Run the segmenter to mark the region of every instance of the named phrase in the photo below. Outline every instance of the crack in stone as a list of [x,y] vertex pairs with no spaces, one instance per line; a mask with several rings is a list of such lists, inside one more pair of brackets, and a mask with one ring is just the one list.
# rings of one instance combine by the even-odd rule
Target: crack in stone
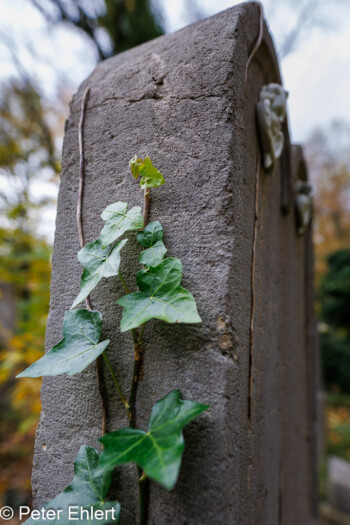
[[[147,93],[139,98],[131,98],[127,99],[122,97],[109,97],[98,103],[88,107],[88,110],[92,110],[106,105],[112,101],[118,101],[124,103],[124,106],[128,106],[134,104],[142,102],[146,100],[153,100],[158,101],[173,100],[182,101],[189,100],[197,102],[201,102],[207,99],[213,98],[223,100],[230,102],[230,99],[224,96],[210,94],[192,95],[188,95],[181,97],[179,97],[172,95],[167,96],[167,95],[162,96],[162,95],[155,93],[151,95]],[[70,115],[77,115],[79,112],[78,108],[76,111],[72,111]]]

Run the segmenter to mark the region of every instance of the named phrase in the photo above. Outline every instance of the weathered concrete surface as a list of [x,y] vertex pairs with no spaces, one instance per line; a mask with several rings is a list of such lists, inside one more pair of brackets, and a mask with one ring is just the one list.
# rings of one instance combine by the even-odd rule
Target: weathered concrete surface
[[[307,421],[315,403],[314,392],[309,396],[307,364],[310,359],[310,335],[314,329],[308,291],[312,285],[309,260],[310,236],[297,237],[292,201],[295,171],[291,169],[291,154],[287,125],[285,151],[273,176],[260,175],[259,209],[255,283],[256,310],[254,344],[250,353],[251,279],[256,166],[259,152],[255,119],[255,106],[261,85],[281,81],[272,44],[265,26],[263,42],[250,66],[245,86],[246,62],[257,38],[259,27],[259,6],[251,3],[239,6],[173,34],[155,40],[101,63],[74,97],[65,137],[53,265],[51,306],[47,332],[47,349],[61,338],[62,317],[78,292],[81,269],[75,257],[79,247],[75,218],[78,184],[78,125],[82,93],[88,84],[91,88],[85,123],[85,157],[86,161],[83,224],[86,243],[98,237],[103,223],[99,217],[106,204],[120,200],[139,205],[143,198],[129,172],[128,161],[134,154],[149,155],[166,178],[167,184],[152,194],[151,219],[159,219],[163,224],[168,255],[180,256],[184,270],[183,285],[195,294],[203,326],[171,326],[153,320],[145,332],[145,375],[138,392],[138,425],[145,426],[153,403],[173,388],[180,388],[183,397],[210,404],[212,408],[185,428],[186,449],[178,485],[171,493],[151,483],[150,524],[314,524],[314,464],[309,455],[315,440]],[[94,366],[77,376],[45,379],[43,384],[41,421],[37,432],[33,479],[35,505],[40,505],[62,490],[72,478],[73,462],[81,443],[95,445],[100,433],[101,421]],[[125,391],[128,387],[133,359],[130,334],[119,334],[120,309],[114,302],[124,293],[118,280],[104,281],[92,295],[92,304],[104,314],[104,336],[112,340],[109,353]],[[123,506],[122,523],[135,523],[135,470],[126,467],[118,469],[115,491]],[[126,425],[124,412],[115,396],[109,376],[105,373],[109,399],[109,431]],[[134,268],[138,268],[136,243],[130,242],[126,249],[129,261],[121,270],[130,284],[134,283]]]

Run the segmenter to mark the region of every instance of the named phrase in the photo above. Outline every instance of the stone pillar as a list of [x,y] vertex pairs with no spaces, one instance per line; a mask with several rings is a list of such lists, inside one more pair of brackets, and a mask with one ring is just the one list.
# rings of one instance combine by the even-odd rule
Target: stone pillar
[[[82,94],[90,86],[85,122],[85,179],[83,226],[86,243],[97,238],[103,224],[99,214],[108,204],[120,200],[139,206],[143,198],[129,172],[128,161],[134,155],[149,155],[166,179],[166,185],[152,195],[151,220],[161,220],[168,254],[180,257],[183,264],[183,285],[195,295],[203,325],[170,325],[154,320],[145,334],[145,369],[138,395],[138,424],[145,427],[153,403],[173,388],[180,388],[183,397],[210,404],[211,409],[192,422],[185,430],[186,447],[178,484],[171,493],[151,483],[150,524],[166,524],[316,524],[314,463],[311,457],[316,437],[310,430],[310,411],[314,414],[315,390],[310,388],[310,373],[318,358],[314,350],[311,293],[312,288],[311,235],[297,236],[293,203],[296,170],[292,169],[293,152],[285,124],[285,148],[273,174],[259,174],[257,235],[254,280],[254,341],[251,343],[252,260],[257,162],[260,155],[255,110],[261,85],[281,81],[272,41],[264,24],[262,42],[246,73],[248,58],[257,41],[260,24],[259,4],[245,3],[179,31],[120,54],[100,64],[73,98],[64,142],[62,174],[54,249],[50,312],[47,330],[47,349],[61,339],[62,317],[79,291],[81,268],[75,256],[80,247],[75,219],[79,172],[78,127]],[[42,413],[36,439],[33,477],[34,503],[40,505],[60,492],[72,479],[73,463],[81,444],[96,446],[102,424],[94,366],[83,373],[73,377],[44,378],[42,393]],[[124,293],[118,280],[104,281],[92,294],[93,307],[102,311],[104,322],[103,338],[111,338],[109,355],[127,391],[133,358],[129,333],[119,334],[120,308],[114,303]],[[123,507],[122,523],[135,524],[136,495],[134,467],[117,468],[115,492]],[[104,373],[109,400],[109,432],[126,425],[125,414],[116,399],[110,377]],[[138,269],[136,245],[129,241],[126,250]],[[121,269],[130,283],[135,283],[130,262]]]

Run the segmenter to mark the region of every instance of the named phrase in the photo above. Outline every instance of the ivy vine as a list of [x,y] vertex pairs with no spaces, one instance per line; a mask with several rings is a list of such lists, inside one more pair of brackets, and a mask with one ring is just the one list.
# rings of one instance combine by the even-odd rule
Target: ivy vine
[[[48,522],[52,524],[69,523],[68,510],[71,505],[78,505],[93,512],[85,519],[81,519],[78,523],[94,525],[119,522],[121,505],[116,501],[111,502],[106,500],[111,483],[114,468],[125,463],[135,463],[138,467],[140,502],[140,524],[147,524],[148,506],[147,478],[153,480],[168,490],[173,489],[178,478],[184,447],[183,428],[194,418],[210,407],[193,401],[182,400],[179,390],[174,390],[155,403],[152,409],[147,430],[137,429],[136,418],[137,385],[140,379],[143,356],[143,335],[148,320],[157,319],[170,323],[201,323],[194,296],[181,286],[182,272],[182,262],[176,257],[165,257],[167,250],[163,242],[163,228],[159,221],[148,222],[151,189],[163,185],[165,181],[161,173],[154,166],[149,157],[142,160],[135,155],[129,164],[133,175],[144,191],[144,210],[137,206],[128,210],[127,202],[118,202],[108,205],[101,215],[104,224],[99,238],[83,247],[78,254],[78,259],[83,268],[79,293],[70,310],[65,312],[63,323],[63,338],[51,350],[16,377],[56,376],[61,374],[76,375],[102,356],[113,379],[119,398],[127,413],[129,427],[103,435],[99,440],[104,448],[100,454],[92,447],[82,446],[75,462],[75,475],[70,485],[53,500],[43,506],[47,509],[62,509],[61,517]],[[129,394],[125,397],[108,356],[111,351],[109,340],[100,341],[102,326],[102,313],[92,309],[89,295],[101,280],[119,276],[126,293],[117,303],[123,310],[120,328],[121,332],[130,331],[134,348],[134,366]],[[137,241],[143,248],[138,259],[142,267],[136,275],[138,291],[132,293],[120,271],[120,262],[127,239],[121,239],[127,232],[137,231]],[[85,300],[86,308],[73,309]],[[39,522],[31,518],[24,523],[31,525]],[[102,520],[98,511],[104,512]],[[81,246],[83,239],[80,227]]]

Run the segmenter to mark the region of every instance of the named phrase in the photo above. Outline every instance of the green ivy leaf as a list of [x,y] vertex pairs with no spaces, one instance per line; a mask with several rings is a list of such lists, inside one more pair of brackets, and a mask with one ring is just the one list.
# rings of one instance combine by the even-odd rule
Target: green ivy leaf
[[84,309],[74,310],[70,310],[65,312],[63,324],[63,339],[42,357],[17,376],[18,377],[27,377],[56,376],[65,373],[69,375],[73,375],[82,371],[98,357],[106,348],[110,341],[106,340],[99,343],[100,336],[102,328],[102,314],[98,311],[91,311]]
[[[105,502],[106,497],[112,480],[112,470],[102,471],[98,466],[99,454],[93,447],[82,446],[75,461],[74,468],[75,475],[70,485],[65,489],[56,497],[42,507],[47,511],[51,509],[56,512],[56,518],[51,519],[45,518],[45,524],[50,525],[59,525],[71,523],[76,521],[81,525],[106,525],[110,523],[118,523],[120,514],[120,505],[117,501],[111,502]],[[97,517],[90,519],[91,514],[91,506],[94,513],[98,509],[103,511],[103,519],[97,519]],[[38,524],[38,520],[31,518],[24,522],[28,525]],[[80,519],[80,509],[86,508],[90,515],[88,519],[86,512],[82,514],[82,519]],[[71,515],[71,519],[69,519],[69,506],[72,512],[79,513]],[[57,516],[57,511],[61,509],[61,512]]]
[[157,187],[164,184],[165,182],[164,178],[160,171],[155,168],[152,162],[148,156],[144,160],[137,158],[136,154],[129,162],[132,174],[136,180],[140,175],[140,185],[142,189],[151,188]]
[[106,278],[118,275],[120,263],[120,251],[127,241],[127,239],[117,242],[113,248],[110,246],[103,248],[100,238],[86,245],[78,254],[78,259],[84,268],[81,280],[81,290],[78,296],[73,303],[72,308],[76,306],[86,298],[97,285],[103,277]]
[[208,409],[208,405],[201,404],[191,401],[181,400],[179,390],[174,390],[155,403],[153,407],[147,432],[138,429],[126,428],[105,435],[100,440],[104,446],[99,463],[102,469],[111,469],[118,465],[130,462],[134,462],[143,469],[147,476],[156,481],[170,491],[175,485],[177,480],[184,448],[184,442],[182,430],[189,422],[202,412]]
[[131,169],[132,174],[136,180],[139,177],[140,173],[140,168],[143,162],[141,158],[137,158],[137,157],[136,153],[133,158],[129,161],[129,165]]
[[148,267],[152,266],[156,266],[162,262],[167,251],[162,240],[163,238],[163,232],[162,227],[159,221],[153,221],[146,226],[143,232],[137,233],[137,239],[139,243],[148,249],[142,251],[139,258],[139,262],[144,265]]
[[148,156],[147,156],[140,167],[140,185],[142,189],[148,188],[152,188],[157,187],[165,183],[163,176],[158,169],[156,169]]
[[124,308],[121,324],[121,333],[137,327],[153,318],[159,319],[171,323],[200,323],[201,319],[198,313],[195,300],[190,292],[180,286],[182,275],[182,265],[180,260],[173,257],[169,257],[155,267],[151,267],[145,270],[141,270],[137,275],[137,282],[140,292],[129,294],[118,300],[117,303]]
[[120,237],[127,231],[143,229],[143,218],[140,207],[136,206],[127,211],[127,203],[123,202],[118,202],[110,205],[102,212],[101,217],[106,222],[101,232],[100,237],[103,248],[107,247]]

